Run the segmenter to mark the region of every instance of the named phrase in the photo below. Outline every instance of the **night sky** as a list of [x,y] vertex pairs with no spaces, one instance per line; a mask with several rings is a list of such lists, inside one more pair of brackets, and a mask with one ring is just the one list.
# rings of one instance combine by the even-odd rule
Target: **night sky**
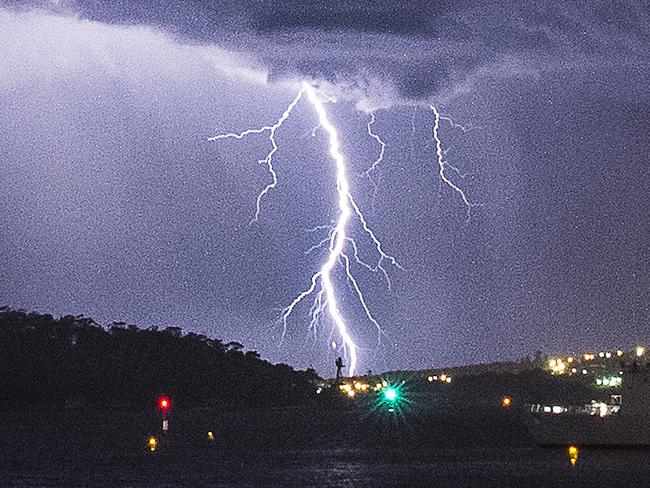
[[[305,288],[327,253],[304,253],[323,236],[305,230],[337,219],[335,174],[324,134],[310,105],[303,99],[277,134],[278,186],[263,201],[259,221],[249,226],[258,193],[271,179],[259,163],[271,147],[264,136],[209,142],[210,136],[274,123],[297,93],[300,80],[309,80],[337,102],[325,105],[339,132],[355,199],[386,249],[405,269],[390,268],[392,292],[380,274],[357,268],[355,272],[370,308],[384,328],[381,345],[340,272],[336,276],[342,310],[360,350],[360,369],[377,371],[518,358],[541,349],[552,352],[633,346],[650,340],[650,9],[645,2],[462,1],[410,2],[379,1],[297,2],[101,2],[0,3],[0,305],[55,314],[85,314],[108,326],[113,320],[158,327],[172,325],[241,343],[271,360],[332,375],[339,339],[328,322],[315,334],[308,329],[309,303],[298,309],[281,344],[280,310]],[[469,221],[463,200],[438,176],[430,104],[468,131],[443,120],[440,131],[448,162],[460,171],[447,173],[474,204]],[[361,174],[378,157],[380,146],[366,133],[371,111],[376,115],[374,130],[387,143],[385,157],[377,171],[378,191]],[[360,238],[360,252],[368,261],[377,260],[370,241]]]

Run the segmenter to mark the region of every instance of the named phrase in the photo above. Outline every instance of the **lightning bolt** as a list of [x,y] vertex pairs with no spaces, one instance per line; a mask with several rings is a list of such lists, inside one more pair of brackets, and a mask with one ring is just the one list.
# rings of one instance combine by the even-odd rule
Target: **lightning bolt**
[[270,191],[276,187],[278,180],[273,164],[273,157],[278,148],[275,138],[275,133],[282,125],[290,115],[292,111],[302,97],[304,90],[301,90],[276,122],[275,124],[254,129],[249,129],[239,133],[231,133],[216,135],[207,140],[214,141],[224,139],[242,139],[247,136],[253,134],[262,134],[268,131],[268,137],[271,144],[271,149],[264,159],[258,161],[258,164],[265,164],[272,178],[271,183],[267,184],[259,194],[256,201],[256,206],[255,215],[249,223],[249,225],[258,221],[262,200]]
[[375,113],[370,111],[370,119],[367,125],[367,134],[380,145],[380,150],[379,154],[368,169],[363,172],[360,176],[365,177],[370,181],[373,186],[373,192],[372,203],[373,207],[376,200],[379,187],[372,174],[383,160],[386,148],[386,144],[380,137],[380,136],[373,131],[373,126],[375,122]]
[[[391,282],[384,264],[387,263],[399,269],[403,269],[394,257],[385,252],[381,242],[376,236],[352,195],[347,175],[346,161],[342,151],[337,129],[329,119],[323,100],[331,102],[307,82],[303,82],[301,89],[274,124],[245,130],[239,133],[225,133],[210,137],[210,141],[229,139],[240,140],[250,135],[267,134],[271,147],[268,153],[257,163],[265,165],[271,177],[271,182],[264,187],[257,197],[254,216],[250,223],[256,222],[259,218],[262,201],[268,193],[276,187],[278,180],[273,163],[273,158],[278,149],[275,136],[301,99],[305,97],[315,112],[319,123],[311,135],[320,127],[327,136],[328,153],[335,166],[338,214],[337,219],[330,225],[321,225],[307,231],[311,233],[326,231],[328,236],[306,250],[307,254],[319,249],[327,248],[327,259],[311,277],[309,287],[297,295],[281,313],[284,340],[288,327],[288,321],[298,305],[309,296],[313,296],[313,301],[309,310],[310,328],[315,332],[326,312],[342,341],[343,351],[349,363],[348,374],[353,377],[357,367],[359,348],[353,339],[340,309],[332,273],[337,269],[342,269],[346,276],[350,289],[356,297],[368,320],[376,327],[380,341],[382,333],[379,323],[371,312],[360,286],[353,273],[352,264],[358,265],[371,272],[381,272],[391,290]],[[431,106],[435,117],[433,132],[440,178],[461,197],[467,208],[468,215],[474,204],[469,201],[462,189],[455,184],[446,175],[447,168],[459,171],[446,161],[439,133],[440,121],[448,119],[441,116],[435,107]],[[378,256],[376,264],[369,264],[360,258],[358,243],[348,233],[348,227],[353,218],[358,221]],[[380,145],[379,155],[363,174],[377,187],[372,178],[372,173],[383,160],[386,144],[373,130],[376,116],[372,112],[367,127],[368,135]]]
[[[328,137],[329,154],[336,166],[337,172],[336,182],[338,197],[339,216],[335,226],[322,226],[313,230],[328,228],[330,236],[308,250],[308,252],[328,244],[328,258],[319,271],[312,276],[311,286],[300,294],[284,309],[282,318],[285,332],[287,327],[287,321],[295,308],[303,299],[315,292],[316,296],[310,310],[310,327],[316,328],[325,309],[334,323],[341,338],[349,363],[349,374],[353,375],[356,368],[358,347],[352,339],[339,309],[335,290],[331,275],[337,264],[342,265],[348,280],[362,307],[366,316],[378,331],[378,337],[381,337],[381,326],[372,314],[359,285],[352,272],[350,258],[346,252],[347,245],[352,248],[354,261],[371,271],[382,271],[390,289],[390,280],[382,262],[387,260],[396,267],[400,267],[395,258],[385,253],[380,242],[373,232],[352,196],[347,178],[345,159],[341,151],[337,130],[331,122],[321,100],[312,86],[304,82],[303,89],[319,120],[319,125],[326,133]],[[359,258],[357,242],[346,234],[348,223],[354,215],[358,218],[364,230],[372,241],[379,255],[379,260],[375,266],[369,265]],[[372,165],[378,164],[381,158]],[[321,286],[317,293],[319,282]],[[373,116],[370,124],[375,120]]]
[[[273,166],[273,157],[278,148],[275,138],[276,132],[287,119],[303,95],[311,105],[319,122],[317,128],[322,128],[327,136],[329,155],[335,165],[338,208],[338,219],[331,225],[321,225],[307,231],[311,233],[327,230],[328,236],[305,252],[309,253],[327,246],[327,258],[318,271],[312,275],[309,287],[296,296],[282,312],[283,340],[288,327],[288,321],[297,306],[310,295],[314,297],[309,313],[310,320],[309,327],[315,331],[326,312],[332,321],[342,341],[344,353],[349,363],[348,373],[353,376],[358,362],[358,348],[351,335],[340,309],[332,274],[338,266],[344,271],[351,289],[356,296],[367,318],[377,330],[379,340],[382,333],[379,323],[371,312],[360,286],[353,273],[352,263],[356,263],[369,271],[382,273],[390,290],[392,284],[383,263],[389,263],[398,268],[403,269],[394,257],[387,254],[352,196],[347,176],[346,160],[342,152],[337,130],[328,117],[321,94],[310,84],[303,82],[301,90],[274,124],[246,130],[242,132],[221,134],[209,138],[210,141],[229,139],[241,139],[250,135],[267,133],[272,148],[259,163],[266,166],[273,180],[260,193],[257,198],[255,216],[250,223],[258,220],[262,200],[277,184],[277,175]],[[374,265],[369,264],[361,259],[357,243],[348,233],[348,226],[352,218],[358,219],[365,233],[372,243],[379,257]],[[372,114],[368,127],[369,135],[381,144],[381,152],[368,171],[368,176],[382,160],[385,148],[383,141],[371,131],[374,118]]]
[[372,177],[372,173],[383,160],[384,155],[386,147],[386,143],[381,139],[379,135],[374,132],[372,127],[375,122],[375,116],[374,112],[370,112],[370,120],[367,125],[367,132],[369,136],[377,142],[380,146],[380,152],[378,156],[367,170],[363,172],[363,176],[367,177],[374,183]]
[[445,159],[445,152],[442,146],[442,142],[439,134],[440,124],[440,120],[446,120],[454,127],[460,128],[464,132],[471,130],[463,126],[456,124],[447,117],[441,116],[438,110],[432,105],[430,107],[434,114],[433,138],[435,139],[437,161],[439,168],[439,175],[442,181],[460,196],[466,207],[467,211],[467,217],[466,221],[469,222],[471,215],[471,209],[479,204],[470,202],[464,191],[450,180],[446,174],[446,169],[450,168],[457,173],[462,175],[458,169],[450,164]]

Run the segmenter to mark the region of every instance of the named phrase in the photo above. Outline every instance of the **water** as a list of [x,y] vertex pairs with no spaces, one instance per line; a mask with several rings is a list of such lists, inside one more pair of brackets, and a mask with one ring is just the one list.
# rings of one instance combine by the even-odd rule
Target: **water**
[[398,487],[548,487],[603,487],[650,486],[650,450],[628,450],[581,449],[576,466],[571,466],[566,449],[516,448],[453,448],[421,450],[389,449],[323,449],[231,451],[199,447],[184,450],[149,453],[143,451],[105,454],[101,452],[48,452],[17,458],[9,453],[3,453],[0,481],[2,487],[119,487],[123,488],[204,487]]
[[[387,417],[384,422],[362,410],[340,411],[305,409],[264,410],[213,415],[211,410],[177,411],[172,423],[173,432],[168,442],[161,438],[157,452],[147,451],[149,435],[158,433],[160,419],[154,413],[100,408],[80,410],[49,410],[34,412],[6,412],[0,418],[0,487],[132,488],[197,487],[432,487],[438,488],[491,487],[591,487],[650,487],[650,450],[580,449],[576,465],[571,466],[566,448],[536,448],[518,414],[499,410],[491,414],[454,410],[443,416],[426,415],[402,419]],[[215,441],[208,440],[207,431],[214,431]]]

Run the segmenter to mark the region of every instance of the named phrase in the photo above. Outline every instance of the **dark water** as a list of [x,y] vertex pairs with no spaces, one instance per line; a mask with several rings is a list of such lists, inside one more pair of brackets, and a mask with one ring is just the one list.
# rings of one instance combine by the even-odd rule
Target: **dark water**
[[44,457],[15,459],[10,453],[4,453],[0,470],[0,480],[3,487],[157,487],[291,487],[295,486],[316,487],[501,487],[634,487],[650,487],[650,451],[581,449],[576,466],[571,466],[565,449],[530,448],[448,448],[437,450],[343,449],[266,450],[226,452],[220,449],[196,448],[173,451],[149,453],[144,452],[103,455],[99,453],[49,453]]
[[[650,450],[580,449],[576,466],[571,466],[566,448],[536,448],[517,414],[499,412],[479,415],[478,411],[454,411],[444,416],[424,416],[404,419],[399,422],[381,421],[358,410],[349,411],[277,410],[210,416],[207,410],[198,410],[184,416],[179,411],[172,421],[176,433],[153,453],[147,450],[147,437],[159,427],[159,418],[122,411],[100,409],[5,413],[0,419],[0,487],[102,487],[135,488],[194,487],[482,487],[591,487],[650,487]],[[215,431],[215,442],[207,442],[207,430]]]

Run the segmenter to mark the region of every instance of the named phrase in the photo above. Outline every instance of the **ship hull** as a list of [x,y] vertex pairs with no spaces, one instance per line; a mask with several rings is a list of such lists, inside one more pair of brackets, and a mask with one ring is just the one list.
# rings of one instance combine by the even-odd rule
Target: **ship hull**
[[532,415],[527,418],[527,426],[537,444],[544,446],[565,446],[569,445],[609,447],[650,447],[650,425],[645,418],[633,416],[610,416],[604,417],[585,415]]

